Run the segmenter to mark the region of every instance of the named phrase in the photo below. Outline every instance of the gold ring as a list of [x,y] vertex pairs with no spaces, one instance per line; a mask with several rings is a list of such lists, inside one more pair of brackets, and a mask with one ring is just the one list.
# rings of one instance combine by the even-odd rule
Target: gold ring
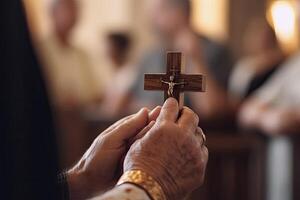
[[203,141],[202,146],[205,146],[206,144],[206,136],[203,132],[201,128],[198,127],[197,129],[197,133],[200,135],[201,135]]
[[201,131],[201,135],[203,140],[203,144],[201,145],[205,146],[206,144],[206,135],[202,132],[204,131]]

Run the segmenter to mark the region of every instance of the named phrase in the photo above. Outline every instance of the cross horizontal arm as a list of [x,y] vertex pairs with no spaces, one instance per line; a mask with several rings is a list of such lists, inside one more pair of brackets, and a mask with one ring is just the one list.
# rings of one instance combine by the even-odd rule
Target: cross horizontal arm
[[185,84],[184,83],[184,88],[183,88],[180,90],[186,91],[205,92],[206,88],[205,80],[205,76],[201,75],[193,75],[181,74],[180,77],[181,80],[184,80]]
[[145,74],[144,81],[144,89],[147,90],[162,90],[162,91],[167,89],[167,85],[163,84],[162,81],[166,76],[165,74]]

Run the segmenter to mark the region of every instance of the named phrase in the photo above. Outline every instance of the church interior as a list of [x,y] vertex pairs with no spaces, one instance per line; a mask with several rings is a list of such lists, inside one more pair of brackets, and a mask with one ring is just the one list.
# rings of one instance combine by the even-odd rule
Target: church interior
[[97,135],[115,121],[144,107],[151,109],[158,105],[163,105],[163,91],[144,91],[144,73],[165,73],[167,52],[177,51],[182,52],[184,70],[186,74],[203,74],[206,78],[206,91],[199,93],[185,92],[184,104],[196,111],[200,119],[199,125],[206,134],[209,158],[204,186],[189,195],[189,200],[300,200],[300,162],[298,156],[300,152],[300,57],[299,53],[300,1],[295,0],[130,0],[23,0],[24,5],[33,43],[39,58],[49,94],[58,136],[61,168],[66,169],[74,164],[82,155]]

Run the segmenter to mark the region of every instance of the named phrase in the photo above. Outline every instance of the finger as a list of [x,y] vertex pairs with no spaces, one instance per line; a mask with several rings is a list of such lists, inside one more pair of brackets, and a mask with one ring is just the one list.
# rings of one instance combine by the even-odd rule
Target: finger
[[142,110],[146,110],[149,114],[149,109],[147,108],[142,108],[138,113],[130,115],[119,120],[112,125],[103,132],[102,135],[104,135],[112,131],[116,128],[122,124],[126,121],[127,121],[132,118]]
[[130,115],[119,120],[105,130],[102,134],[103,135],[104,135],[110,132],[120,125],[120,124],[124,123],[124,121],[128,120],[136,115],[137,114],[133,114],[131,115]]
[[141,109],[138,113],[131,118],[130,118],[126,120],[121,124],[118,125],[114,130],[107,134],[108,137],[110,137],[112,143],[119,146],[123,146],[127,140],[137,135],[141,129],[142,129],[147,125],[148,121],[148,113],[147,109]]
[[143,138],[152,127],[154,126],[155,122],[156,121],[151,121],[148,125],[133,138],[132,139],[131,138],[129,142],[130,146],[137,140]]
[[199,118],[198,115],[189,108],[188,107],[184,107],[182,110],[181,115],[178,120],[177,123],[181,128],[185,130],[189,130],[193,133],[195,132],[197,127],[198,127],[199,122]]
[[177,120],[179,111],[179,108],[177,100],[173,98],[168,98],[161,109],[161,111],[158,117],[157,121],[171,121],[175,122]]
[[161,111],[161,106],[158,106],[152,110],[149,114],[149,121],[151,122],[152,121],[156,121]]

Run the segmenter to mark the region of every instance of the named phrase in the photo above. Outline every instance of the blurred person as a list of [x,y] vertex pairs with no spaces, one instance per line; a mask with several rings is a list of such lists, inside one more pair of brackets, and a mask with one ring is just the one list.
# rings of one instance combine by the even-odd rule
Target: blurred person
[[78,6],[76,0],[53,0],[51,7],[51,17],[53,25],[53,32],[39,44],[42,61],[45,66],[44,70],[47,78],[51,94],[53,97],[54,106],[66,109],[81,108],[93,102],[97,101],[98,97],[98,93],[96,89],[96,81],[93,72],[90,60],[86,53],[81,49],[73,44],[71,40],[73,31],[78,20]]
[[[124,32],[113,32],[108,34],[106,38],[106,54],[110,63],[113,68],[112,71],[113,75],[106,84],[103,95],[103,100],[100,102],[100,106],[91,106],[91,109],[89,109],[89,114],[95,113],[106,119],[115,119],[126,114],[126,108],[129,102],[129,97],[130,91],[136,79],[137,72],[135,66],[131,63],[130,58],[132,43],[132,39],[128,33]],[[102,114],[105,113],[105,115]]]
[[[0,108],[0,137],[2,157],[0,167],[2,185],[1,190],[1,199],[86,199],[99,192],[109,191],[97,199],[117,199],[121,200],[130,199],[135,200],[142,199],[146,200],[155,199],[181,199],[203,183],[204,176],[208,153],[205,143],[205,137],[198,125],[199,118],[193,111],[185,107],[179,116],[179,106],[175,99],[169,98],[162,107],[158,107],[151,111],[145,108],[136,113],[117,122],[97,137],[78,164],[58,177],[59,167],[57,156],[56,136],[54,132],[53,122],[45,85],[43,81],[40,68],[30,41],[21,1],[15,0],[5,0],[0,2],[2,31],[0,33],[1,47],[0,90],[2,94]],[[136,176],[140,178],[137,183]],[[119,180],[118,185],[114,184]]]
[[[247,84],[248,80],[248,88],[244,88],[244,92],[238,92],[242,98],[248,95],[242,104],[238,116],[239,125],[244,129],[258,131],[266,135],[270,136],[267,141],[266,152],[267,162],[266,179],[267,186],[266,191],[266,200],[293,200],[293,167],[294,163],[293,158],[293,137],[288,136],[300,133],[300,86],[299,78],[300,72],[300,56],[299,52],[284,61],[284,56],[278,48],[276,43],[270,43],[269,51],[261,52],[261,59],[255,62],[256,67],[251,63],[253,69],[249,68],[249,74],[248,78],[244,76],[245,80],[243,82]],[[251,82],[255,81],[254,75],[261,80],[259,87],[251,91]],[[263,40],[259,40],[255,43],[265,46],[263,41],[275,41],[273,34]]]
[[279,200],[283,199],[288,200],[293,200],[293,190],[292,192],[293,184],[293,137],[289,137],[289,136],[300,133],[300,84],[299,80],[300,72],[300,54],[298,53],[289,58],[276,69],[257,90],[253,91],[249,97],[244,100],[238,114],[238,119],[240,126],[244,129],[258,131],[271,137],[268,138],[267,152],[267,200]]
[[[299,80],[300,70],[299,66],[300,62],[300,53],[298,52],[284,61],[280,68],[274,72],[274,73],[258,91],[254,92],[242,106],[239,115],[239,122],[244,128],[257,129],[271,136],[281,136],[300,133],[300,112],[299,108],[300,102],[300,93]],[[300,5],[296,8],[300,11]],[[300,22],[299,17],[297,22]],[[298,0],[298,5],[300,1]]]
[[248,99],[243,105],[240,112],[239,117],[240,122],[244,127],[258,129],[269,135],[275,135],[300,133],[300,84],[299,80],[300,72],[300,54],[298,53],[286,61],[265,84]]
[[252,20],[247,27],[244,35],[243,44],[243,56],[237,63],[232,72],[229,83],[229,90],[231,95],[239,102],[245,99],[258,89],[277,71],[280,66],[284,61],[286,57],[282,50],[278,41],[274,30],[268,23],[266,19],[257,18]]
[[204,95],[197,93],[187,93],[187,104],[191,106],[197,113],[201,114],[203,119],[207,119],[216,117],[226,113],[228,106],[226,91],[228,76],[230,72],[231,62],[229,53],[225,47],[212,41],[205,37],[196,33],[192,28],[190,24],[191,4],[190,0],[151,0],[149,3],[149,18],[155,32],[159,37],[158,41],[159,45],[155,48],[146,53],[139,66],[139,77],[132,91],[133,101],[133,108],[137,105],[149,105],[150,107],[162,101],[162,94],[153,92],[145,92],[143,89],[143,74],[148,73],[165,73],[166,63],[166,51],[183,51],[187,61],[186,69],[186,73],[200,73],[206,75],[207,85],[207,91]]

